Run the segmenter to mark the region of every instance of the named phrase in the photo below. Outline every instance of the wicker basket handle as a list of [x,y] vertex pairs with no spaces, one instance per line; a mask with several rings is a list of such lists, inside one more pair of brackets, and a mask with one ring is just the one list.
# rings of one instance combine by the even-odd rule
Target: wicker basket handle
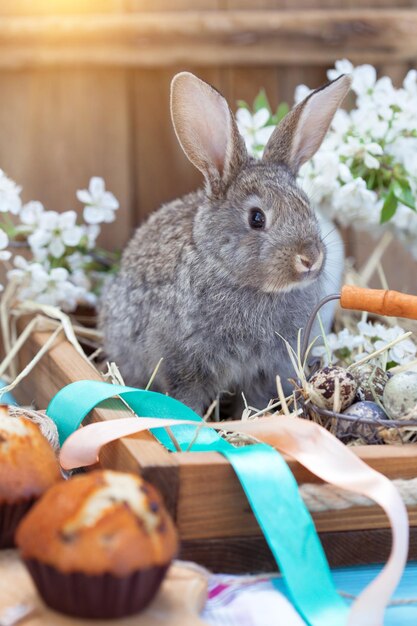
[[365,311],[382,315],[413,319],[417,319],[417,296],[410,295],[395,291],[387,290],[381,290],[362,288],[350,285],[343,285],[340,297],[340,304],[342,308]]

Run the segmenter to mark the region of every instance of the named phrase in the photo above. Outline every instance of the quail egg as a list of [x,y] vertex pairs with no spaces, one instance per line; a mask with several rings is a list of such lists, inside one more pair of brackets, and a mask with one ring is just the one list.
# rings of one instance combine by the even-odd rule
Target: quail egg
[[[375,442],[379,442],[380,438],[379,433],[381,429],[380,420],[387,420],[388,417],[382,408],[374,402],[370,401],[360,401],[355,403],[345,410],[343,414],[351,416],[356,420],[348,420],[338,419],[338,436],[343,437],[349,435],[353,437],[361,437],[370,443]],[[363,422],[362,420],[375,421],[375,425]]]
[[313,403],[321,407],[329,410],[333,410],[335,402],[335,396],[337,384],[338,380],[340,399],[336,398],[337,410],[342,411],[346,408],[353,402],[357,388],[357,384],[351,373],[342,367],[334,366],[326,366],[315,373],[308,383],[310,383],[309,390],[311,399]]
[[401,419],[406,417],[417,405],[417,372],[413,371],[405,371],[394,375],[390,378],[385,387],[383,395],[383,404],[386,411],[392,419]]
[[382,403],[383,394],[385,386],[389,379],[389,375],[379,367],[368,363],[356,367],[352,367],[351,372],[355,379],[358,386],[356,394],[358,401],[375,401],[375,398],[379,399]]

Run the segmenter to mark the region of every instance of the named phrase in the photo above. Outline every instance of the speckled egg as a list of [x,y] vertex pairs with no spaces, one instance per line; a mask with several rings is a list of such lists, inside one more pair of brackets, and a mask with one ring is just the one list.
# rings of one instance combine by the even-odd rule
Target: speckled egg
[[327,366],[317,371],[310,380],[310,395],[313,403],[321,407],[329,410],[333,410],[336,387],[336,379],[339,383],[341,405],[340,410],[342,411],[346,408],[353,402],[357,388],[357,384],[352,374],[342,367],[334,366]]
[[375,398],[379,399],[382,403],[383,394],[385,386],[389,379],[389,375],[379,367],[368,363],[355,367],[351,367],[351,372],[355,379],[358,385],[356,395],[356,399],[359,401],[375,401]]
[[416,407],[417,403],[417,372],[413,371],[405,371],[394,375],[387,383],[384,390],[383,399],[383,404],[388,415],[393,419],[400,419],[405,418],[410,411]]
[[[370,443],[377,443],[380,439],[379,431],[381,431],[380,420],[387,420],[388,417],[382,408],[374,402],[370,401],[358,401],[344,411],[344,415],[349,415],[355,418],[355,420],[338,420],[338,435],[342,438],[347,436],[360,437]],[[363,423],[362,420],[370,420],[376,424]]]

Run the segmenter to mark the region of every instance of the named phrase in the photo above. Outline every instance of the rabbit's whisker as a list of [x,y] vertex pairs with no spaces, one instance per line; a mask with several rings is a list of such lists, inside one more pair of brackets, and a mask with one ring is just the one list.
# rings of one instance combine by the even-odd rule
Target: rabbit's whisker
[[337,227],[335,225],[335,227],[326,233],[322,238],[322,241],[323,243],[326,239],[328,237],[336,231],[337,231]]

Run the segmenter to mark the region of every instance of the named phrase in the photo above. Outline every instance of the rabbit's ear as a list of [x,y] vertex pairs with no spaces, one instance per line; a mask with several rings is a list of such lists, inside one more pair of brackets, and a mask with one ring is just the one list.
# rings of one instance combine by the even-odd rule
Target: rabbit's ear
[[239,170],[248,158],[244,142],[238,131],[236,123],[226,101],[221,94],[212,87],[189,72],[181,72],[174,77],[171,86],[171,112],[174,128],[180,144],[188,158],[204,175],[212,193],[220,193],[230,180]]
[[263,160],[268,162],[283,163],[296,175],[301,165],[311,158],[319,148],[329,127],[336,110],[349,90],[351,83],[351,76],[343,75],[332,82],[314,91],[288,113],[276,128],[270,138],[264,150]]

